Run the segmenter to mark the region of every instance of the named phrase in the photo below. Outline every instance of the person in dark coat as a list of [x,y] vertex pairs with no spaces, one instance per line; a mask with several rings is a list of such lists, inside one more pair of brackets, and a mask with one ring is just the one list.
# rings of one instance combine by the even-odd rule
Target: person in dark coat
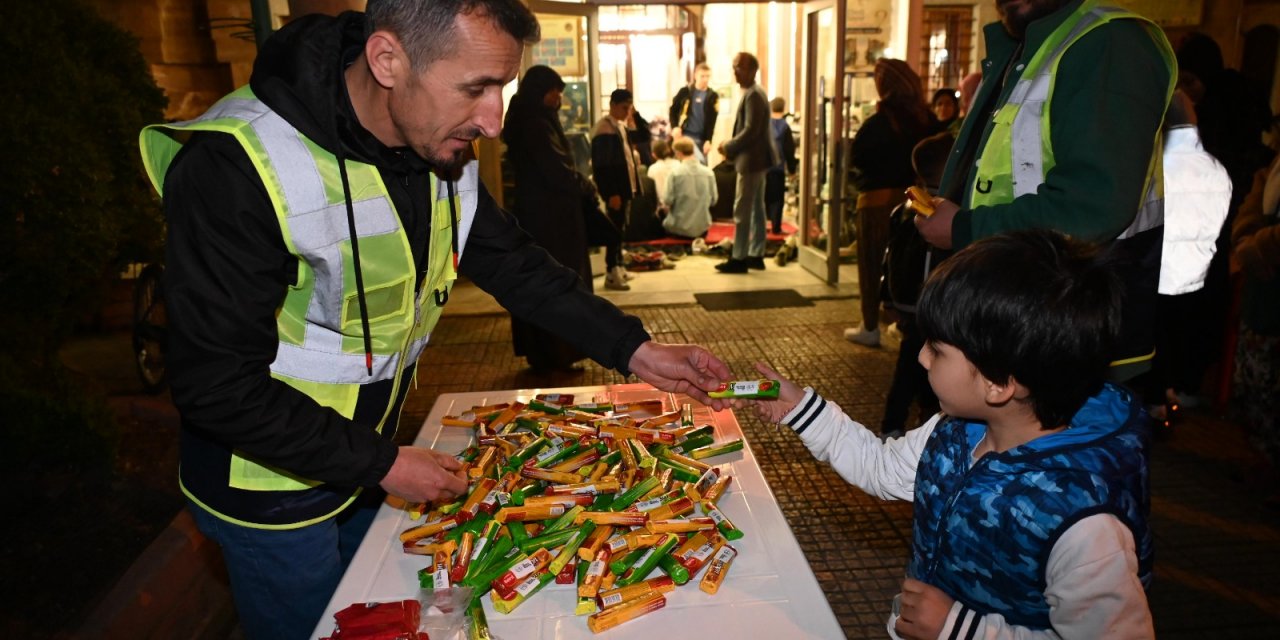
[[[584,199],[595,197],[594,190],[576,169],[569,145],[558,116],[564,82],[556,72],[547,66],[537,65],[528,69],[511,99],[501,136],[507,147],[507,158],[514,175],[514,212],[521,226],[558,262],[576,271],[588,288],[592,289],[592,278],[583,213]],[[526,358],[532,370],[570,370],[584,356],[567,343],[528,322],[512,317],[512,331],[515,354]]]

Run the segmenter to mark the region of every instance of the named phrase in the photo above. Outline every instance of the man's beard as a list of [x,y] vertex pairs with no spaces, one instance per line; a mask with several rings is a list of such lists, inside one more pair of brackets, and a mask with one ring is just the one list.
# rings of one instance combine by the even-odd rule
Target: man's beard
[[1071,0],[1027,0],[1030,4],[1021,11],[1010,14],[1005,6],[1018,0],[996,0],[998,14],[1008,34],[1016,39],[1022,40],[1025,36],[1026,30],[1030,23],[1052,13],[1066,4]]
[[[452,175],[456,174],[472,159],[467,147],[452,152],[438,150],[428,144],[418,151],[419,155],[425,159],[429,164],[445,174]],[[474,127],[466,127],[450,132],[449,139],[459,138],[473,141],[481,136],[482,132]]]

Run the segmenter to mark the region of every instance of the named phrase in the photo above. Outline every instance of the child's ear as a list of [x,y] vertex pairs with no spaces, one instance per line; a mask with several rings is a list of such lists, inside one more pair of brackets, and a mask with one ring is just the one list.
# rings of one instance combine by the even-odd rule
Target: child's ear
[[984,377],[985,393],[985,401],[990,405],[1002,405],[1010,401],[1019,396],[1019,390],[1021,387],[1014,377],[1010,376],[1003,382],[996,382]]

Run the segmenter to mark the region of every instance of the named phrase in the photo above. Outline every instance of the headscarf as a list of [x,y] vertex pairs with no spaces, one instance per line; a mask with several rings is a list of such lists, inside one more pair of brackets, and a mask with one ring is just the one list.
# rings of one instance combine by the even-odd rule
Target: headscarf
[[924,98],[921,80],[914,70],[905,62],[897,59],[881,58],[876,63],[874,73],[875,85],[880,98],[878,110],[886,113],[895,131],[902,131],[905,126],[921,130],[928,127],[930,114]]
[[513,133],[534,119],[543,119],[550,123],[555,134],[559,137],[563,148],[568,150],[569,146],[558,115],[558,108],[547,107],[544,102],[546,94],[553,89],[564,89],[565,83],[556,71],[544,65],[535,65],[526,71],[518,86],[517,92],[512,96],[504,123],[502,138],[509,148],[519,144],[519,137]]

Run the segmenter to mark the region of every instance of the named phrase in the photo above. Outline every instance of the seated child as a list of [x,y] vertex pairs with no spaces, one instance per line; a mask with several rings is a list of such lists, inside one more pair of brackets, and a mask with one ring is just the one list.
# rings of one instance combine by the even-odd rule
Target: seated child
[[670,209],[662,223],[665,230],[669,235],[687,238],[699,238],[706,233],[712,222],[710,207],[717,201],[718,193],[714,172],[698,161],[694,154],[693,142],[686,137],[673,142],[673,150],[680,163],[669,171],[663,201]]
[[1126,390],[1104,382],[1111,345],[1119,329],[1121,285],[1097,248],[1046,229],[995,236],[973,244],[939,265],[925,284],[918,307],[918,324],[926,343],[918,355],[942,409],[922,426],[885,443],[810,388],[801,389],[761,363],[760,373],[782,381],[779,400],[753,402],[762,418],[790,425],[819,460],[828,461],[843,478],[877,498],[914,500],[913,542],[907,574],[888,624],[894,638],[1081,638],[1154,637],[1153,625],[1144,590],[1152,574],[1152,538],[1148,523],[1147,419],[1141,404]]

